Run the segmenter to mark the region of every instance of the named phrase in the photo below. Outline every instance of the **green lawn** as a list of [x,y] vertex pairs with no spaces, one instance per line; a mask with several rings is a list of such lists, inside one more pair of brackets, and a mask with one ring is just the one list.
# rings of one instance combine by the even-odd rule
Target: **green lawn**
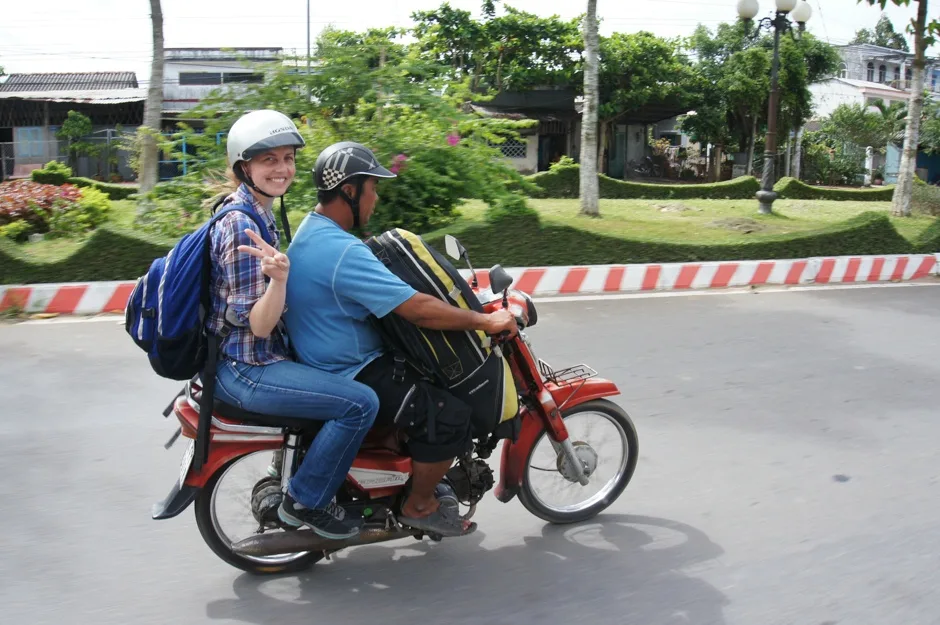
[[[529,199],[530,205],[538,211],[543,224],[564,225],[592,233],[636,239],[682,243],[729,243],[746,240],[759,240],[776,236],[817,230],[848,219],[866,211],[890,211],[890,202],[822,201],[814,200],[779,200],[774,203],[775,215],[764,216],[757,213],[757,200],[600,200],[600,218],[590,218],[579,215],[579,202],[575,199]],[[456,234],[467,226],[483,223],[485,203],[473,199],[460,208],[461,217],[457,223],[425,236],[432,238],[447,233]],[[934,221],[933,217],[917,215],[909,218],[891,218],[892,223],[902,236],[913,241]]]

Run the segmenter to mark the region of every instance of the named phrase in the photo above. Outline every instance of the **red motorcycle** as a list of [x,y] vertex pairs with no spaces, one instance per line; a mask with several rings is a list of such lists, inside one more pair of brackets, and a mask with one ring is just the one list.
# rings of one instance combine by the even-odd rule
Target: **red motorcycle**
[[[367,436],[336,499],[351,514],[361,515],[365,523],[357,536],[345,541],[324,539],[311,531],[285,526],[276,513],[294,468],[298,466],[319,425],[306,420],[247,412],[216,401],[211,425],[209,454],[199,471],[192,467],[202,387],[191,380],[163,413],[174,413],[181,426],[165,446],[168,450],[181,435],[191,440],[181,462],[179,478],[164,501],[154,506],[153,519],[174,518],[194,502],[197,525],[207,545],[223,560],[240,569],[259,574],[300,571],[344,548],[410,537],[422,539],[425,533],[399,524],[396,517],[413,465],[405,454],[397,430],[374,428]],[[487,462],[501,440],[474,440],[474,451],[457,460],[446,476],[469,520],[484,495],[495,486],[495,497],[505,504],[517,496],[529,512],[551,523],[573,523],[592,518],[612,504],[631,481],[638,458],[638,436],[629,415],[606,397],[620,395],[617,387],[584,364],[557,370],[537,358],[525,331],[538,321],[535,305],[527,294],[510,288],[514,279],[498,265],[472,280],[473,289],[487,313],[509,307],[519,323],[520,334],[498,346],[510,363],[520,397],[519,427],[515,439],[503,439],[499,484]],[[447,236],[447,254],[467,260],[466,252],[453,237]]]

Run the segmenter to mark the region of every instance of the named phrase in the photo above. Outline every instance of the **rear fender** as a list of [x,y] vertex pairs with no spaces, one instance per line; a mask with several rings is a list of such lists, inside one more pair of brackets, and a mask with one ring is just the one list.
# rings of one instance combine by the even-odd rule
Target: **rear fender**
[[[522,415],[522,424],[518,438],[515,442],[508,440],[503,445],[501,462],[500,481],[493,492],[498,500],[505,503],[513,499],[521,487],[527,459],[540,435],[545,428],[541,418],[537,413],[524,409]],[[616,384],[608,380],[600,378],[593,378],[570,385],[559,385],[547,382],[544,387],[550,392],[555,403],[563,411],[592,400],[621,394]]]

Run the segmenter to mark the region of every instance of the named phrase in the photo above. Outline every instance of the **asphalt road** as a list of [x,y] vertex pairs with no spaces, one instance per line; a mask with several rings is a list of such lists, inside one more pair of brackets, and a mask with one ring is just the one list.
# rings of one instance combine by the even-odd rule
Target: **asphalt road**
[[632,415],[640,433],[641,457],[633,482],[610,511],[579,527],[551,527],[527,513],[517,501],[504,506],[488,495],[476,517],[481,529],[471,537],[433,544],[410,541],[358,548],[300,575],[261,580],[228,567],[203,546],[190,511],[172,521],[150,521],[150,505],[163,497],[176,477],[181,447],[166,453],[161,446],[174,427],[159,414],[178,386],[155,376],[117,323],[0,325],[0,529],[0,622],[12,624],[315,624],[520,623],[908,625],[940,623],[940,466],[936,449],[940,436],[940,288],[933,286],[543,304],[539,326],[531,332],[540,356],[556,364],[587,362],[622,386],[620,402]]

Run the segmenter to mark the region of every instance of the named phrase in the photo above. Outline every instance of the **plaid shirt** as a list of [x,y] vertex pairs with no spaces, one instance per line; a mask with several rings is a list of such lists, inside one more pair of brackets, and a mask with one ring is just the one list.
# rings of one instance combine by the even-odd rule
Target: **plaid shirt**
[[[210,256],[212,265],[210,283],[212,309],[207,322],[208,330],[217,334],[227,322],[232,331],[221,345],[221,356],[252,365],[263,365],[289,359],[283,322],[279,323],[268,339],[257,338],[250,329],[249,316],[252,307],[266,292],[267,280],[262,271],[260,259],[237,250],[239,245],[256,246],[243,231],[250,228],[258,233],[257,226],[251,218],[240,212],[233,211],[220,219],[210,233],[211,247]],[[233,204],[247,205],[258,215],[269,231],[273,246],[279,249],[279,236],[273,214],[259,203],[243,183],[230,197]]]

